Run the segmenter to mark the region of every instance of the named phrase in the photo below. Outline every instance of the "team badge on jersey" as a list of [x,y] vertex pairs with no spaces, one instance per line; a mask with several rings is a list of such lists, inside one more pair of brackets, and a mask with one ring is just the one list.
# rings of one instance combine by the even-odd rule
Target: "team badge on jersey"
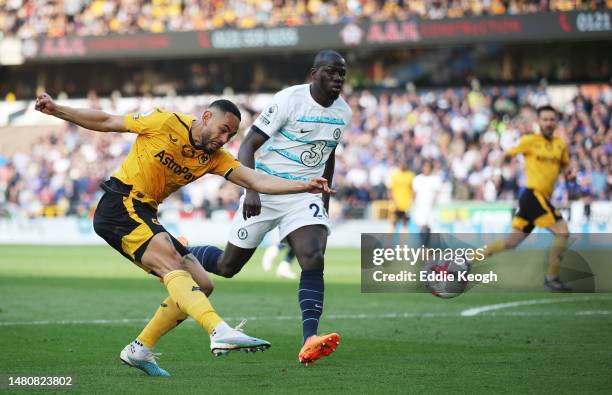
[[333,137],[335,140],[339,140],[341,136],[341,132],[340,128],[336,128],[333,132]]
[[182,152],[181,150],[183,156],[189,158],[193,158],[195,155],[195,150],[189,145],[183,145],[182,150]]
[[198,156],[198,160],[201,165],[205,165],[209,160],[210,159],[209,155],[205,154],[201,154]]

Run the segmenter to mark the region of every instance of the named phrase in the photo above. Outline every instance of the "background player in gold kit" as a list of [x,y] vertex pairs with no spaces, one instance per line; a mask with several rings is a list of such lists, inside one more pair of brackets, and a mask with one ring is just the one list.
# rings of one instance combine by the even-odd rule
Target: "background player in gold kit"
[[413,200],[414,193],[413,195],[412,183],[415,175],[409,168],[406,160],[402,159],[399,167],[391,176],[389,188],[393,204],[391,216],[392,216],[392,233],[401,232],[402,226],[408,231],[409,213]]
[[507,239],[494,241],[485,247],[487,256],[515,247],[526,238],[535,227],[548,228],[555,236],[550,252],[548,270],[544,284],[546,288],[552,291],[563,292],[572,291],[559,279],[560,263],[567,246],[569,232],[567,223],[560,215],[559,211],[555,209],[549,200],[559,173],[564,172],[567,179],[574,177],[569,166],[569,158],[565,141],[553,135],[557,125],[557,111],[550,105],[537,108],[538,120],[540,132],[523,136],[520,140],[518,145],[505,153],[506,158],[520,154],[524,156],[527,179],[527,186],[519,197],[519,208],[512,221],[512,230]]
[[195,257],[161,226],[157,219],[157,207],[170,193],[208,173],[217,174],[240,186],[268,194],[283,194],[305,192],[330,192],[325,179],[316,176],[309,181],[291,181],[256,173],[243,165],[221,147],[237,133],[241,117],[238,108],[229,100],[219,100],[212,103],[199,118],[188,115],[155,109],[146,113],[138,113],[116,116],[97,110],[73,108],[56,104],[47,93],[37,96],[35,109],[89,129],[102,132],[130,132],[139,134],[121,167],[101,186],[106,192],[100,200],[94,216],[94,230],[111,246],[146,271],[162,278],[169,294],[156,313],[154,322],[147,325],[137,338],[122,350],[120,357],[123,362],[153,376],[169,376],[168,372],[158,367],[151,349],[160,338],[189,315],[210,334],[212,352],[216,355],[239,349],[255,350],[268,348],[270,344],[263,340],[248,336],[237,328],[231,328],[217,314],[206,297],[212,292],[213,284]]

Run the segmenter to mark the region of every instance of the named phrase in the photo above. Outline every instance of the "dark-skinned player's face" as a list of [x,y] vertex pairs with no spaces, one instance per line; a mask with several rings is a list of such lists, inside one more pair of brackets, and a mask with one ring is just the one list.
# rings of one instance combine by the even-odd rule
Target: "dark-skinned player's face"
[[201,141],[199,148],[208,154],[212,154],[218,150],[237,134],[240,121],[235,115],[230,112],[223,112],[216,108],[212,108],[204,112],[202,119],[204,124],[200,141]]
[[540,130],[543,136],[547,137],[547,138],[552,136],[556,128],[557,124],[557,114],[553,111],[549,111],[545,110],[540,113],[538,119]]
[[331,61],[326,64],[319,67],[313,73],[313,82],[327,97],[334,100],[338,98],[342,90],[346,75],[346,65],[344,59],[338,58],[335,60]]

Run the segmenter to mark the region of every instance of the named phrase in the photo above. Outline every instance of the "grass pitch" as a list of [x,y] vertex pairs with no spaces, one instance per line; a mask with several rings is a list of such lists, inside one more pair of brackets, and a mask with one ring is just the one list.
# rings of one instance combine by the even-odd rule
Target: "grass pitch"
[[[336,353],[305,368],[296,361],[302,335],[296,293],[297,281],[280,280],[261,271],[258,253],[241,274],[230,280],[216,278],[216,289],[211,299],[217,311],[232,324],[250,316],[245,332],[272,341],[272,348],[264,353],[250,354],[238,353],[216,359],[209,352],[207,335],[192,321],[187,321],[162,339],[155,350],[163,354],[158,362],[173,375],[170,379],[146,377],[141,371],[120,365],[118,355],[121,349],[134,338],[165,296],[165,287],[107,247],[72,247],[0,246],[0,374],[47,375],[75,375],[71,393],[292,393],[323,392],[340,393],[610,393],[612,386],[612,346],[609,338],[612,331],[612,298],[605,294],[555,295],[547,293],[468,293],[452,300],[441,300],[427,294],[360,294],[358,249],[333,249],[327,252],[325,310],[320,330],[339,332],[343,338]],[[460,314],[468,308],[524,300],[545,300],[541,303],[510,306],[467,317]],[[58,393],[64,389],[45,390]],[[514,259],[511,252],[506,259]]]

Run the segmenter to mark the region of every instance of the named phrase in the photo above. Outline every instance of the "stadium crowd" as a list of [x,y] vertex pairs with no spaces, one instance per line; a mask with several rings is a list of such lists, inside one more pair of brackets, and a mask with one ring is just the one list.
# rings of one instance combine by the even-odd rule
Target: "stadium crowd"
[[[335,199],[338,209],[343,217],[358,217],[366,215],[366,209],[372,201],[388,198],[387,185],[391,174],[401,161],[406,161],[417,174],[424,160],[432,160],[436,172],[443,177],[445,186],[439,200],[510,200],[516,198],[519,189],[525,182],[519,158],[498,167],[501,152],[514,144],[521,135],[533,131],[536,119],[534,108],[551,101],[545,87],[496,87],[481,89],[476,82],[471,88],[440,91],[408,91],[396,93],[360,91],[346,98],[353,109],[353,118],[337,150],[335,185],[337,192]],[[7,157],[0,156],[0,215],[54,216],[73,215],[88,216],[100,195],[99,183],[115,170],[131,145],[134,135],[83,132],[71,125],[65,124],[34,143],[27,152],[19,152]],[[560,109],[561,114],[557,133],[567,141],[571,160],[579,176],[572,182],[559,181],[553,195],[554,203],[564,208],[570,200],[582,199],[609,200],[612,196],[612,89],[602,89],[595,95],[585,95],[580,91]],[[191,184],[163,204],[162,211],[171,211],[180,215],[210,216],[217,210],[235,211],[241,190],[219,177],[206,176],[201,180]],[[249,96],[240,100],[243,109],[242,135],[260,111]],[[241,138],[236,138],[227,145],[230,152],[237,153]],[[167,109],[186,111],[180,100]],[[100,107],[98,100],[93,94],[89,100],[91,107]],[[135,110],[147,108],[151,103],[143,100]],[[199,113],[203,108],[193,107],[188,112]]]
[[122,33],[204,30],[228,27],[250,28],[262,26],[292,26],[346,22],[365,17],[380,20],[392,18],[405,19],[417,16],[427,19],[451,18],[478,15],[521,14],[542,11],[592,10],[602,7],[612,7],[611,0],[360,0],[232,0],[228,1],[164,0],[0,0],[0,36],[16,36],[24,39],[44,35],[55,37],[74,35],[104,35],[110,33]]

